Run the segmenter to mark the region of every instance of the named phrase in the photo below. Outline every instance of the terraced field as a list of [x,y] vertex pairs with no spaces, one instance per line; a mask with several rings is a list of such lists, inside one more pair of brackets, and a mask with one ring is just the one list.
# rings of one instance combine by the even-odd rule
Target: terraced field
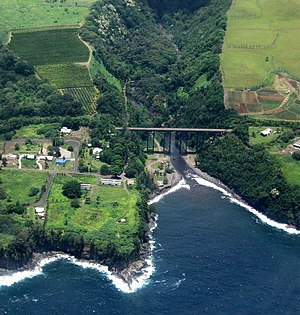
[[[88,69],[88,63],[90,56],[90,52],[87,46],[82,42],[78,36],[78,29],[57,29],[53,30],[33,31],[20,31],[13,33],[12,39],[9,46],[23,58],[35,66],[40,77],[48,79],[50,83],[60,89],[73,88],[89,88],[93,89],[93,84]],[[83,98],[76,98],[80,101],[83,101]]]
[[292,0],[283,2],[275,0],[234,0],[231,8],[228,13],[228,24],[221,57],[221,67],[223,75],[223,83],[225,88],[248,88],[262,84],[271,69],[284,69],[296,77],[300,77],[300,69],[298,65],[300,50],[299,32],[300,30],[300,4],[299,0]]
[[71,88],[63,89],[63,93],[72,95],[75,99],[82,103],[85,109],[85,110],[88,114],[92,114],[96,112],[96,102],[98,98],[98,93],[99,93],[95,87],[80,87],[78,88]]

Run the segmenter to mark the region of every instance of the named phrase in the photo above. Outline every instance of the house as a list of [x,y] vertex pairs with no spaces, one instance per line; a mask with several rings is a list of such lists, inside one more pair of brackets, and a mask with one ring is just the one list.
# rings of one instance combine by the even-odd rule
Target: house
[[87,183],[81,183],[80,186],[82,190],[88,190],[88,192],[91,188],[91,185]]
[[24,154],[23,157],[29,160],[34,160],[35,159],[35,155],[33,154]]
[[261,135],[265,137],[265,136],[269,136],[272,132],[272,129],[270,128],[268,128],[260,132]]
[[41,219],[44,220],[45,218],[45,211],[44,207],[36,207],[35,210],[36,215]]
[[297,149],[300,149],[300,143],[293,143],[293,147]]
[[63,165],[67,162],[70,161],[70,158],[66,157],[68,158],[56,158],[56,161],[55,161],[57,165]]
[[122,182],[122,180],[116,179],[101,179],[100,184],[101,182],[101,185],[119,186],[121,186]]
[[48,156],[43,155],[39,156],[39,159],[42,160],[49,161],[53,161],[54,156],[53,158],[53,156]]
[[10,154],[2,156],[8,159],[6,160],[15,160],[17,157],[17,155],[13,154],[10,153]]
[[96,147],[94,148],[93,149],[93,155],[94,155],[98,156],[103,150],[104,149]]
[[60,132],[62,133],[60,134],[66,135],[70,134],[72,131],[72,130],[66,127],[62,127]]

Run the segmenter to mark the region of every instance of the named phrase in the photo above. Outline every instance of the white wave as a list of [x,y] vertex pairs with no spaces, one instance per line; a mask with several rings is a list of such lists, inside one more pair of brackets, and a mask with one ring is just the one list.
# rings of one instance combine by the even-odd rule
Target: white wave
[[159,202],[162,198],[169,194],[173,193],[179,190],[184,188],[185,189],[190,189],[190,186],[186,183],[185,179],[181,179],[178,183],[178,184],[171,188],[167,191],[166,192],[155,197],[151,200],[148,203],[148,205]]
[[108,267],[95,263],[86,261],[82,261],[75,258],[66,254],[54,254],[53,256],[43,259],[39,263],[34,269],[30,270],[16,272],[8,275],[0,276],[0,287],[5,286],[9,287],[14,284],[29,278],[29,279],[43,274],[43,267],[48,264],[58,260],[64,259],[69,261],[74,264],[83,268],[89,268],[94,269],[100,272],[105,274],[110,279],[117,289],[125,293],[132,293],[145,285],[150,277],[153,273],[155,269],[152,261],[152,257],[146,260],[145,260],[147,268],[142,269],[142,275],[132,280],[132,282],[129,286],[125,281],[108,270]]
[[295,228],[283,223],[279,223],[269,218],[244,202],[237,199],[231,193],[227,191],[223,188],[198,176],[194,176],[193,179],[200,185],[212,188],[213,189],[220,191],[224,195],[228,197],[231,202],[236,204],[244,208],[250,212],[258,217],[262,222],[280,230],[282,230],[288,233],[289,234],[300,234],[300,231]]

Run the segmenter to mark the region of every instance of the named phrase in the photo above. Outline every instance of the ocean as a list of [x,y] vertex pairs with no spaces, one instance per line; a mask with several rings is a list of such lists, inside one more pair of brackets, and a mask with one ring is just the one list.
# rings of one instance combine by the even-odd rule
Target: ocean
[[93,269],[70,260],[60,259],[44,265],[40,270],[21,277],[0,278],[0,314],[20,314],[24,315],[43,314],[140,314],[145,315],[156,314],[300,314],[300,235],[295,231],[283,225],[279,225],[256,213],[254,209],[245,206],[220,188],[201,179],[184,166],[185,179],[177,187],[167,194],[154,200],[158,216],[156,228],[153,233],[153,269],[150,277],[146,280],[133,292],[129,292],[124,284],[118,283],[103,270]]

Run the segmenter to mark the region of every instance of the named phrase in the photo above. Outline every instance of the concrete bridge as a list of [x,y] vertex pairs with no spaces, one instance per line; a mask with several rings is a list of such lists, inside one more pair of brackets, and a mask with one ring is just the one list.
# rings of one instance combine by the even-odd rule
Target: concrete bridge
[[[203,144],[206,139],[218,137],[230,132],[232,132],[232,129],[201,128],[176,128],[154,127],[126,127],[126,130],[134,132],[147,132],[147,152],[155,152],[155,133],[158,133],[162,135],[162,141],[163,151],[159,153],[170,154],[171,148],[172,136],[176,135],[178,141],[179,153],[181,154],[196,153],[194,152],[188,152],[188,143],[190,139],[190,134],[195,134],[195,137],[193,137],[194,146],[197,150],[202,147]],[[116,130],[124,130],[124,128],[120,127],[116,127]],[[150,135],[150,141],[148,140]]]

